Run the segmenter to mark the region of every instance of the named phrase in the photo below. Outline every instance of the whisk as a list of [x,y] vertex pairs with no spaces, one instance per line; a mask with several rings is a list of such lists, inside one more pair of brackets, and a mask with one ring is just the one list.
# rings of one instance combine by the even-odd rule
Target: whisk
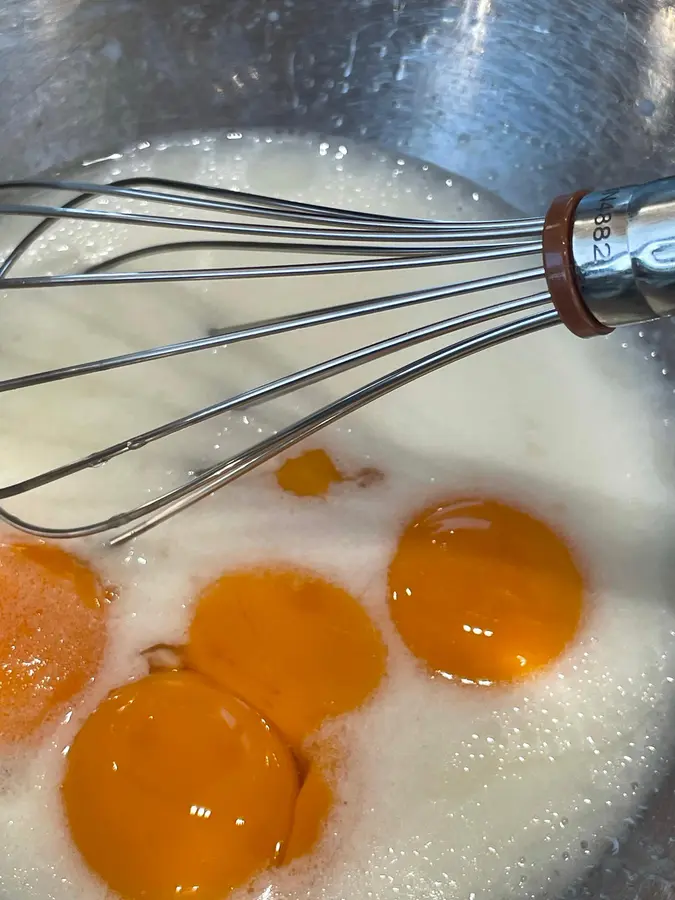
[[[547,290],[470,311],[378,341],[238,394],[23,481],[0,488],[0,501],[31,491],[225,413],[252,407],[400,350],[502,317],[509,320],[468,336],[381,376],[239,453],[195,475],[168,493],[102,520],[72,528],[51,528],[28,522],[0,507],[0,519],[25,532],[48,538],[71,538],[113,531],[112,546],[130,540],[357,409],[426,374],[485,349],[562,323],[579,338],[607,334],[617,327],[675,314],[675,181],[674,177],[635,186],[576,193],[555,199],[545,217],[475,222],[441,221],[372,214],[163,179],[126,179],[107,184],[36,180],[0,184],[0,190],[14,202],[0,202],[0,213],[39,220],[0,264],[0,289],[69,287],[82,289],[90,285],[275,278],[394,270],[537,257],[535,266],[492,276],[255,321],[207,336],[0,381],[1,393],[268,336],[498,288],[544,281]],[[171,242],[113,256],[79,273],[19,277],[11,271],[41,235],[61,218],[193,231],[197,239]],[[197,249],[282,251],[290,260],[284,264],[168,270],[145,268],[155,255]],[[39,205],[14,199],[44,189],[64,195],[63,205]],[[87,206],[96,197],[114,197],[124,208],[115,211]],[[165,215],[139,211],[139,200],[146,209],[149,202],[181,211]],[[133,271],[112,271],[122,265],[143,263]],[[304,254],[321,260],[297,261]]]

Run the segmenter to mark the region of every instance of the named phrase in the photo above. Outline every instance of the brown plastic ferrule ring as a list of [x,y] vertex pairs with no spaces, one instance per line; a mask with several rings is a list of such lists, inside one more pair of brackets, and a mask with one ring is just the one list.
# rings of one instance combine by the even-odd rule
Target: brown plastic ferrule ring
[[578,287],[572,251],[572,236],[576,209],[581,199],[589,192],[584,189],[571,194],[560,196],[553,201],[546,215],[543,233],[543,262],[546,279],[553,303],[564,325],[577,336],[584,338],[611,333],[614,329],[603,324],[591,313],[583,299]]

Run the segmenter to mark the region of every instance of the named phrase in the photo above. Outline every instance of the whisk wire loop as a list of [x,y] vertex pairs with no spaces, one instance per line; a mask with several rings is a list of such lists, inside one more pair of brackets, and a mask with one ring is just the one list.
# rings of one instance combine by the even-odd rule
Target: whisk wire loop
[[[411,269],[541,256],[542,218],[479,222],[435,221],[340,209],[164,179],[126,179],[107,185],[76,181],[33,180],[0,184],[0,192],[45,191],[72,194],[62,205],[0,201],[0,214],[40,219],[0,263],[0,288],[5,290],[121,284],[250,279],[344,274]],[[185,483],[134,508],[88,524],[65,528],[48,527],[27,521],[0,506],[0,518],[16,528],[46,538],[70,538],[121,530],[109,542],[117,545],[139,535],[320,430],[390,392],[444,366],[501,343],[551,327],[560,321],[546,290],[522,298],[507,300],[436,321],[336,356],[225,399],[20,482],[0,488],[0,500],[7,500],[96,466],[209,419],[269,401],[404,349],[503,317],[511,320],[448,345],[375,379],[247,449],[189,478]],[[541,280],[545,271],[539,264],[519,271],[346,303],[244,324],[194,339],[0,380],[0,394],[302,329]],[[14,275],[14,268],[48,228],[63,219],[181,230],[205,235],[204,239],[166,242],[114,255],[81,271],[41,275]],[[160,255],[190,253],[196,250],[319,256],[319,261],[192,268],[117,270]],[[182,215],[182,210],[197,210],[226,217],[199,219]],[[142,205],[142,211],[107,208],[110,202]],[[173,207],[171,214],[148,211],[149,204]],[[512,317],[541,307],[547,308],[513,321]],[[226,239],[207,238],[209,234],[226,235]]]

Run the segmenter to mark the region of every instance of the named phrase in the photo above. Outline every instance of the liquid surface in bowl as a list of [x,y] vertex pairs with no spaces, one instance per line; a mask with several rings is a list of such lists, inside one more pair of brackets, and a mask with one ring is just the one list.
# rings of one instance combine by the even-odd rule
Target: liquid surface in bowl
[[[148,673],[147,647],[185,644],[199,599],[229,573],[278,569],[310,571],[358,604],[356,617],[387,651],[349,670],[357,677],[347,702],[332,694],[283,710],[274,727],[305,754],[306,807],[316,802],[329,816],[312,853],[297,852],[292,865],[265,870],[254,879],[253,892],[266,897],[486,897],[555,895],[599,857],[660,779],[672,742],[675,613],[668,567],[675,482],[661,418],[659,386],[639,359],[616,340],[579,341],[559,328],[497,348],[412,384],[332,427],[309,444],[319,469],[279,463],[260,469],[127,547],[111,549],[94,537],[72,545],[118,593],[107,614],[107,651],[101,672],[29,751],[4,750],[0,796],[0,886],[10,898],[104,898],[107,888],[85,865],[71,837],[59,789],[83,724],[107,695]],[[390,612],[391,568],[417,515],[466,498],[504,509],[511,533],[529,516],[553,542],[569,587],[526,635],[534,664],[527,677],[473,678],[474,670],[449,674],[501,684],[463,685],[435,675],[445,666],[426,657]],[[0,479],[10,483],[347,349],[445,317],[465,307],[451,300],[2,396]],[[21,291],[0,300],[0,375],[4,377],[195,337],[269,316],[496,272],[492,265],[461,269],[297,280]],[[91,169],[98,178],[160,175],[360,209],[444,218],[493,218],[507,213],[498,201],[431,167],[338,141],[238,133],[145,147]],[[8,505],[13,511],[49,525],[83,523],[142,502],[319,406],[436,344],[311,387],[295,397],[223,417]],[[165,243],[166,233],[120,231],[117,226],[67,223],[44,235],[21,267],[22,272],[77,269],[143,243]],[[160,268],[235,264],[239,258],[212,249],[153,257]],[[205,674],[255,705],[268,703],[268,682],[250,699],[250,674],[218,667]],[[327,795],[304,738],[340,749]],[[498,644],[484,618],[465,622],[470,640],[494,641],[512,661],[521,655],[523,627],[509,644]],[[279,630],[279,658],[292,660],[299,629]],[[493,564],[497,587],[508,589],[508,559]],[[476,541],[481,572],[496,554]],[[442,563],[435,585],[441,593],[450,571]],[[531,589],[553,597],[544,580]],[[278,261],[272,254],[246,262]]]

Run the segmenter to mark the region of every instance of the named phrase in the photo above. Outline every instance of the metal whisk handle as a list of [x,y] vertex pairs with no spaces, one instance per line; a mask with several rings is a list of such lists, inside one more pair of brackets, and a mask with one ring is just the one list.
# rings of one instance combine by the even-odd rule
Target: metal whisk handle
[[606,333],[616,326],[647,321],[675,315],[675,176],[644,184],[575,194],[554,201],[547,217],[544,232],[544,260],[553,299],[566,325],[580,337]]

